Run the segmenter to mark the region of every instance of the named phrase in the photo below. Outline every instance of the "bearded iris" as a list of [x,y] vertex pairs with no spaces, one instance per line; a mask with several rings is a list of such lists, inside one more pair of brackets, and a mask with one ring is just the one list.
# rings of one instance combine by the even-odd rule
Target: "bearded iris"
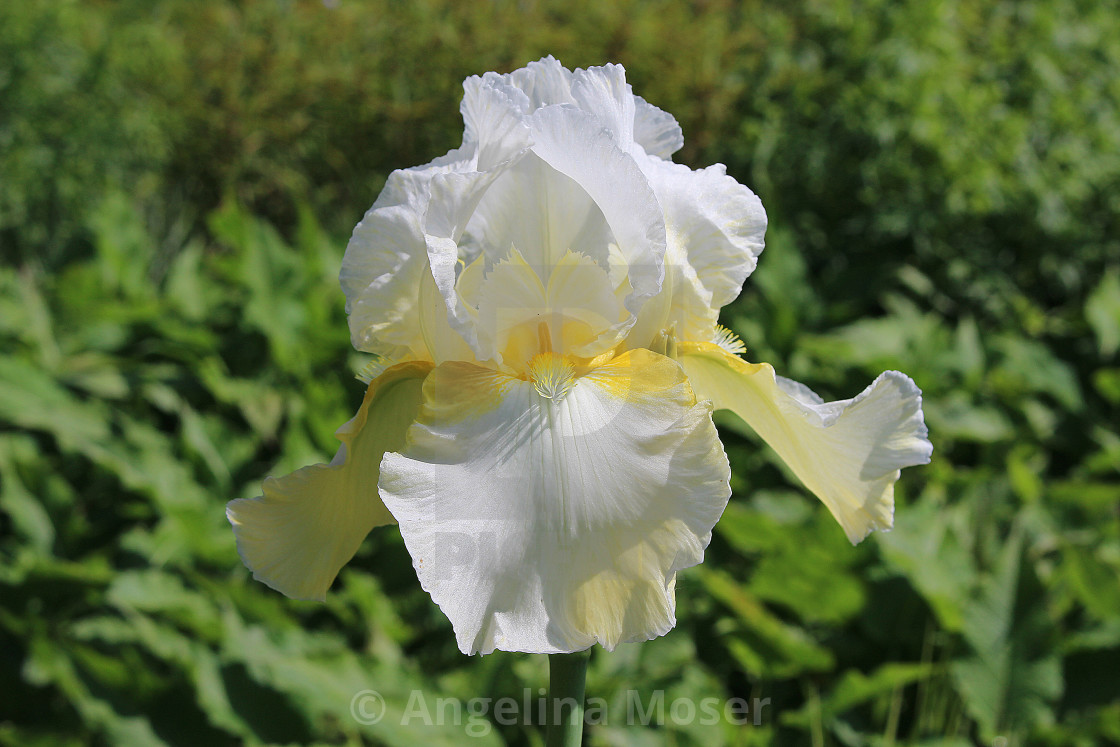
[[740,358],[742,344],[717,324],[719,309],[736,297],[762,249],[767,217],[758,198],[716,166],[694,171],[669,159],[684,141],[674,118],[633,94],[619,65],[570,71],[548,57],[511,74],[470,77],[464,84],[462,146],[427,165],[394,172],[348,244],[341,272],[353,345],[379,357],[358,414],[337,433],[342,444],[332,462],[266,480],[259,498],[234,500],[228,508],[242,558],[257,579],[294,598],[320,599],[372,527],[397,523],[421,584],[451,621],[462,652],[516,651],[558,653],[659,637],[675,625],[675,574],[700,562],[730,495],[730,469],[710,414],[723,407],[741,416],[825,504],[853,543],[893,522],[893,486],[903,467],[930,461],[919,388],[901,372],[885,372],[854,399],[825,403],[807,388]]

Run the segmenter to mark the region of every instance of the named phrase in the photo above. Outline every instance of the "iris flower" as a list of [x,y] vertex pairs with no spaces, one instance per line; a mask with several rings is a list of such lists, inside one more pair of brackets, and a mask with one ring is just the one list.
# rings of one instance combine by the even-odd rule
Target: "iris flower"
[[257,579],[292,598],[320,599],[373,527],[397,523],[421,584],[450,620],[463,653],[506,651],[561,653],[658,637],[674,627],[677,571],[698,564],[730,496],[730,468],[710,413],[726,407],[750,425],[830,511],[853,543],[893,523],[893,488],[902,468],[930,460],[919,389],[902,373],[886,371],[854,399],[826,403],[804,386],[776,375],[770,364],[745,362],[742,343],[716,322],[720,308],[735,299],[762,250],[767,217],[758,197],[716,165],[697,171],[669,160],[684,142],[676,119],[633,94],[618,64],[570,71],[550,56],[507,75],[490,73],[465,80],[463,145],[426,165],[394,172],[349,241],[340,273],[353,345],[378,357],[358,413],[336,433],[342,444],[332,461],[264,481],[262,497],[231,501],[228,509],[241,557]]

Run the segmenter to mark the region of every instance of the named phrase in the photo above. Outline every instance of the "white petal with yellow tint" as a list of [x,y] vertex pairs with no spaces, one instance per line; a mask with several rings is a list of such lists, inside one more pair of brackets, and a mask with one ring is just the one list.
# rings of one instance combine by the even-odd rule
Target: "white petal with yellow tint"
[[[613,348],[620,340],[630,316],[616,295],[607,272],[590,258],[574,252],[567,252],[549,268],[538,268],[530,265],[518,249],[514,248],[508,258],[493,266],[479,285],[475,300],[481,353],[498,361],[510,372],[522,374],[530,358],[537,353],[555,351],[585,358],[593,358]],[[548,273],[547,287],[539,274],[546,269]]]
[[854,399],[826,403],[801,384],[777,377],[769,363],[749,364],[712,343],[678,343],[676,355],[700,398],[710,399],[717,409],[729,409],[740,417],[770,445],[795,474],[825,504],[854,544],[876,529],[889,529],[893,522],[893,491],[902,467],[929,463],[932,453],[921,407],[921,392],[910,378],[896,371],[885,372]]
[[438,366],[425,382],[423,405],[403,452],[385,455],[380,480],[381,496],[396,518],[422,584],[452,622],[460,649],[466,653],[494,651],[571,652],[599,643],[609,649],[622,642],[648,639],[666,633],[675,623],[674,583],[677,571],[699,563],[729,496],[729,467],[705,403],[698,403],[678,364],[649,351],[636,349],[570,382],[560,381],[571,372],[552,356],[538,358],[532,369],[539,382],[513,378],[460,361]]
[[424,233],[431,275],[445,306],[449,325],[465,340],[470,348],[482,359],[475,322],[471,307],[465,303],[456,286],[460,271],[474,262],[481,250],[476,241],[459,245],[467,225],[488,188],[508,167],[502,166],[486,172],[476,172],[439,175],[431,181],[432,197],[424,223]]
[[[432,361],[437,364],[447,360],[470,360],[476,357],[476,353],[467,343],[460,332],[451,326],[448,309],[431,273],[426,272],[420,283],[418,307],[419,311],[421,332]],[[482,257],[473,264],[469,265],[460,275],[457,288],[462,286],[464,278],[481,275]]]
[[371,528],[395,521],[378,496],[377,483],[383,453],[403,447],[406,431],[419,408],[423,380],[431,369],[431,364],[412,362],[391,367],[371,383],[357,414],[335,434],[343,442],[331,463],[307,466],[282,478],[267,478],[263,485],[264,496],[230,501],[226,513],[235,532],[239,554],[256,579],[292,598],[321,600],[342,566],[352,557]]
[[477,331],[481,356],[493,358],[507,366],[525,365],[534,354],[540,351],[540,336],[535,319],[548,317],[546,290],[540,279],[518,250],[512,249],[509,258],[493,266],[479,285],[476,298],[470,299],[477,310]]
[[633,323],[633,317],[625,308],[619,297],[627,291],[616,291],[608,272],[585,255],[570,251],[552,268],[547,290],[550,307],[563,318],[571,321],[558,331],[552,329],[554,350],[566,351],[578,357],[591,358],[606,352],[614,347]]

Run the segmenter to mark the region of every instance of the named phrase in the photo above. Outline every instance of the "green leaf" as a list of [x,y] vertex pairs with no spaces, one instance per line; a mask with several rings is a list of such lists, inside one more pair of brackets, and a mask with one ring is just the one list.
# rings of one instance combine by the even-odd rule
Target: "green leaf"
[[1086,300],[1084,310],[1085,316],[1098,340],[1099,350],[1102,357],[1108,357],[1114,355],[1120,347],[1120,272],[1114,268],[1103,276],[1100,282]]
[[926,501],[898,512],[892,531],[878,535],[878,541],[888,565],[908,579],[934,611],[941,626],[950,631],[959,631],[964,623],[965,610],[976,572],[966,547],[957,528],[949,519],[955,518],[953,510]]
[[154,732],[148,719],[143,716],[126,716],[116,711],[111,703],[93,694],[85,677],[72,657],[72,652],[43,637],[37,637],[30,642],[29,656],[24,668],[24,675],[29,682],[40,686],[51,684],[59,688],[90,728],[103,734],[112,744],[124,747],[147,747],[166,744]]
[[1023,534],[1016,529],[1008,539],[992,573],[982,581],[978,595],[965,610],[960,632],[972,651],[971,656],[953,663],[951,671],[969,713],[978,721],[986,740],[1002,734],[1023,733],[1051,716],[1051,704],[1060,696],[1063,687],[1061,659],[1052,648],[1053,629],[1042,600],[1043,590],[1025,559]]
[[697,574],[706,589],[735,614],[734,632],[728,633],[726,639],[728,651],[749,676],[783,678],[807,671],[827,671],[835,664],[831,652],[814,641],[810,635],[800,628],[787,624],[770,612],[755,597],[724,573],[701,567]]
[[767,602],[781,605],[795,612],[799,618],[809,623],[837,624],[857,614],[865,602],[864,586],[857,574],[850,568],[862,553],[854,549],[838,529],[833,518],[826,511],[817,511],[813,523],[806,526],[785,528],[782,545],[769,551],[758,560],[746,586],[750,592]]
[[149,276],[155,245],[133,203],[124,193],[114,191],[103,198],[90,217],[89,224],[94,233],[94,241],[98,254],[97,265],[101,273],[101,283],[105,290],[132,298],[142,298],[154,296],[155,287]]
[[[227,614],[223,639],[226,659],[243,663],[254,681],[285,696],[312,723],[322,728],[328,725],[355,739],[362,733],[389,745],[412,746],[420,739],[425,745],[462,745],[466,733],[464,729],[469,714],[465,703],[419,681],[407,671],[355,656],[334,641],[295,630],[278,636],[260,626],[247,626],[237,618]],[[384,717],[374,725],[358,725],[351,709],[353,700],[365,691],[376,691],[385,708]],[[498,745],[499,739],[493,730],[471,741],[481,745]],[[437,700],[440,696],[446,698],[451,706],[444,719],[437,718]],[[421,703],[433,717],[427,724],[416,706]]]
[[[835,728],[837,720],[851,709],[877,699],[892,696],[897,690],[929,678],[934,670],[929,664],[906,663],[883,664],[869,675],[857,670],[848,670],[841,675],[826,697],[819,704],[819,717],[826,727]],[[808,705],[799,710],[783,713],[781,719],[783,724],[809,728],[815,716],[814,709]]]
[[1077,410],[1083,403],[1080,386],[1069,364],[1059,358],[1040,342],[1013,335],[1002,335],[995,340],[995,348],[1003,355],[992,374],[995,384],[1009,396],[1020,396],[1029,392],[1046,393],[1068,410]]
[[1120,606],[1120,569],[1115,560],[1109,562],[1105,551],[1094,552],[1092,548],[1085,548],[1068,545],[1062,549],[1062,562],[1058,570],[1077,598],[1085,607],[1093,617],[1102,622],[1115,619]]
[[29,546],[42,555],[49,555],[56,535],[54,524],[40,501],[26,488],[17,471],[18,463],[32,463],[36,455],[35,443],[27,437],[0,437],[0,509],[11,518],[13,531],[25,540]]
[[123,611],[139,611],[158,614],[202,635],[209,635],[219,627],[219,614],[210,600],[199,591],[187,588],[177,577],[166,571],[158,570],[123,571],[115,575],[106,595],[105,601]]
[[995,443],[1009,440],[1015,435],[1015,430],[1005,414],[991,405],[978,403],[963,392],[953,392],[941,398],[924,401],[923,407],[932,437],[940,439],[958,439],[982,443]]

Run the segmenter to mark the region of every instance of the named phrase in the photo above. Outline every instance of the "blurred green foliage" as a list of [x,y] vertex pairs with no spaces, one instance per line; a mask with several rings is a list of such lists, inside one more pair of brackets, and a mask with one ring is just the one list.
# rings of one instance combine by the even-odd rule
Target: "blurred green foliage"
[[[222,511],[226,499],[256,494],[261,478],[327,458],[361,395],[335,278],[346,236],[393,169],[424,163],[459,143],[458,84],[469,74],[512,69],[550,52],[570,67],[620,61],[637,91],[681,120],[687,145],[677,159],[696,166],[718,161],[760,194],[772,218],[767,249],[742,298],[724,312],[751,352],[831,398],[849,397],[885,367],[908,371],[923,389],[935,461],[903,473],[895,529],[855,547],[739,422],[722,421],[736,491],[702,566],[680,576],[678,628],[663,639],[594,656],[587,691],[625,714],[628,688],[649,698],[770,698],[759,725],[609,722],[588,728],[589,744],[1092,745],[1120,742],[1120,82],[1120,18],[1108,4],[1082,0],[705,2],[550,0],[368,2],[71,0],[0,3],[0,590],[0,744],[542,743],[536,726],[400,727],[411,691],[446,698],[521,697],[547,682],[543,658],[502,654],[472,660],[457,654],[448,624],[419,588],[397,532],[375,531],[322,605],[290,601],[247,578]],[[366,688],[381,692],[389,710],[381,723],[363,727],[350,713],[350,697]]]

